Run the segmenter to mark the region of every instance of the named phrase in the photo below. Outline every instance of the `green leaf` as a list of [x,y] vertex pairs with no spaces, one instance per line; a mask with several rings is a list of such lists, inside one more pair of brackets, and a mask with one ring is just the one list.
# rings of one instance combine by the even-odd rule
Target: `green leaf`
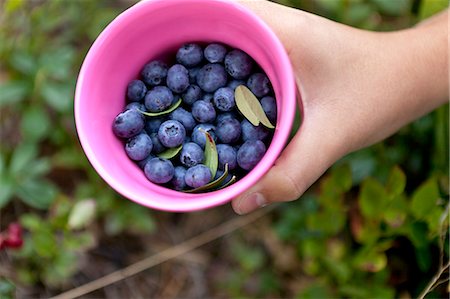
[[73,48],[67,47],[62,47],[49,51],[44,52],[40,58],[40,64],[45,70],[46,75],[56,80],[60,80],[67,79],[71,73],[71,67],[73,63],[75,56],[75,52]]
[[405,188],[406,184],[406,177],[403,171],[397,166],[396,166],[391,170],[386,186],[386,191],[389,195],[394,196],[396,196],[402,194]]
[[233,175],[229,181],[223,184],[223,185],[218,188],[218,190],[223,189],[229,186],[235,182],[236,182],[237,178],[237,177]]
[[68,112],[72,108],[73,100],[73,91],[71,85],[48,82],[42,86],[40,91],[41,95],[49,106],[50,106],[57,111],[62,112]]
[[422,20],[431,16],[442,10],[446,9],[449,5],[448,0],[422,0],[421,2],[419,15],[421,20]]
[[72,233],[74,232],[69,232],[64,236],[63,245],[65,249],[73,251],[80,251],[85,250],[92,247],[95,243],[95,239],[92,233],[90,232],[84,232],[76,234]]
[[79,229],[87,226],[91,223],[94,218],[96,210],[96,204],[94,200],[90,199],[88,199],[77,202],[72,209],[69,215],[68,222],[67,224],[69,229]]
[[333,187],[339,187],[343,193],[344,192],[349,191],[352,186],[352,172],[350,166],[346,163],[341,165],[340,165],[333,168],[332,173]]
[[366,217],[373,218],[381,217],[386,203],[387,199],[386,193],[382,185],[377,181],[371,178],[367,178],[361,185],[361,190],[359,196],[359,201],[362,214]]
[[251,123],[255,126],[257,126],[261,123],[268,128],[274,129],[274,125],[272,125],[270,121],[267,117],[259,101],[256,97],[247,87],[243,85],[239,85],[235,90],[235,97],[236,105],[239,110],[247,119]]
[[14,185],[11,179],[10,179],[6,177],[0,177],[0,183],[1,187],[0,196],[0,209],[7,205],[11,199],[14,193]]
[[12,67],[23,74],[27,75],[31,75],[36,71],[37,67],[36,60],[35,62],[35,57],[30,54],[23,51],[17,51],[12,54],[10,58],[10,62]]
[[409,0],[371,0],[371,2],[375,4],[379,9],[382,13],[394,16],[399,16],[405,14],[411,6],[411,1]]
[[47,133],[50,127],[50,123],[49,118],[45,109],[41,106],[36,105],[32,105],[27,108],[23,114],[21,122],[21,130],[25,139],[30,140],[37,141],[43,138]]
[[437,206],[437,202],[440,197],[438,184],[435,179],[430,179],[424,183],[413,193],[410,207],[412,214],[416,217],[420,219],[426,218],[429,213]]
[[216,188],[221,187],[221,184],[224,182],[228,175],[228,164],[229,163],[225,164],[224,172],[220,177],[213,181],[212,181],[205,185],[194,189],[189,190],[185,190],[184,192],[189,193],[194,193],[204,191],[210,191]]
[[24,228],[25,228],[33,232],[36,231],[38,231],[43,221],[37,214],[31,213],[26,213],[28,214],[23,214],[20,218],[20,222]]
[[154,117],[164,115],[172,112],[179,107],[182,101],[181,97],[177,102],[167,109],[167,110],[159,112],[145,112],[140,110],[138,111],[145,115],[150,117]]
[[174,148],[170,148],[164,151],[159,154],[158,155],[159,158],[170,159],[176,156],[181,150],[183,146],[181,145],[179,146]]
[[205,160],[204,164],[211,170],[211,177],[214,178],[216,174],[218,166],[218,154],[215,142],[211,135],[206,131],[202,130],[204,132],[206,141],[205,146]]
[[11,104],[15,104],[23,100],[31,90],[29,83],[25,81],[15,80],[17,81],[11,81],[1,84],[0,85],[0,107],[4,105]]
[[45,180],[39,179],[31,179],[24,182],[18,187],[17,194],[21,199],[25,203],[35,208],[42,209],[48,208],[55,198],[57,192],[55,186],[49,182]]
[[27,169],[29,163],[31,163],[33,159],[37,156],[37,152],[36,145],[31,143],[21,143],[15,150],[11,159],[9,171],[12,175],[16,176],[23,172]]

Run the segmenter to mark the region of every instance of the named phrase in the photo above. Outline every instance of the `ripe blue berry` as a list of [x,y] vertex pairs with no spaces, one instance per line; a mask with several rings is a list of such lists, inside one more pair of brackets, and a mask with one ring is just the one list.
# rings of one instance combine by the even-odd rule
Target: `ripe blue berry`
[[263,97],[260,102],[263,109],[268,118],[272,123],[273,124],[275,124],[277,117],[277,110],[276,101],[273,97],[269,96],[265,96],[267,97]]
[[236,168],[237,162],[236,158],[237,154],[235,149],[231,146],[227,144],[219,144],[215,147],[217,148],[219,165],[219,169],[223,170],[225,166],[225,164],[229,164],[228,165],[229,170],[232,170]]
[[241,129],[242,139],[243,141],[256,140],[264,140],[268,137],[269,133],[268,129],[267,129],[262,125],[257,126],[253,126],[248,120],[243,120],[241,123]]
[[184,189],[186,188],[185,175],[187,170],[185,167],[181,166],[177,166],[174,170],[174,175],[171,181],[171,185],[172,185],[174,189],[179,191]]
[[225,68],[229,75],[235,79],[243,79],[247,78],[250,74],[252,70],[253,66],[253,61],[251,57],[241,50],[235,49],[228,53],[225,57],[224,64],[225,62]]
[[176,147],[182,144],[186,135],[185,127],[178,121],[174,120],[169,120],[162,123],[158,131],[158,137],[161,142],[164,146],[169,148]]
[[216,124],[220,124],[223,120],[231,118],[235,118],[236,119],[237,117],[235,113],[231,112],[225,112],[227,113],[222,113],[217,115],[216,120]]
[[147,91],[147,88],[145,84],[140,80],[133,80],[128,84],[127,89],[127,98],[132,102],[138,102],[143,99]]
[[169,68],[166,81],[167,81],[167,85],[173,92],[178,93],[183,93],[188,87],[190,83],[189,82],[189,78],[188,71],[183,65],[179,64],[176,64]]
[[203,59],[203,53],[202,49],[199,45],[192,43],[187,43],[182,46],[177,52],[176,56],[176,60],[181,64],[187,67],[192,67],[199,64]]
[[180,154],[180,160],[183,165],[187,167],[191,167],[202,163],[204,158],[204,154],[202,148],[197,144],[193,142],[189,142],[184,144]]
[[151,154],[149,155],[144,159],[139,161],[136,161],[137,165],[143,170],[147,162],[156,157]]
[[197,77],[198,71],[199,71],[201,67],[197,66],[196,67],[190,68],[189,69],[189,80],[191,84],[197,84]]
[[145,112],[146,110],[145,105],[139,102],[131,102],[125,106],[125,110],[139,110]]
[[144,120],[143,115],[139,112],[135,110],[126,110],[118,115],[115,119],[113,123],[113,131],[116,136],[122,138],[129,138],[134,136],[140,133],[144,127]]
[[164,86],[156,86],[148,92],[145,97],[145,106],[149,112],[160,112],[165,110],[172,105],[174,98],[172,91],[168,88]]
[[207,46],[204,51],[204,55],[206,59],[207,60],[211,63],[222,63],[224,60],[227,51],[225,47],[221,44],[216,43],[212,43]]
[[238,87],[240,85],[246,85],[246,82],[243,80],[237,80],[235,79],[231,81],[227,84],[227,87],[231,88],[233,91],[234,92],[237,86]]
[[211,103],[205,101],[201,100],[195,102],[192,107],[192,115],[198,122],[205,123],[214,121],[216,117],[216,112],[212,104],[213,103]]
[[189,133],[196,125],[197,124],[191,113],[187,111],[181,107],[178,107],[177,109],[172,112],[169,116],[170,119],[179,121],[185,128]]
[[125,150],[130,159],[138,161],[144,159],[151,153],[153,146],[152,140],[151,140],[150,136],[145,133],[141,133],[129,139],[125,146]]
[[266,148],[263,142],[259,140],[254,140],[250,141],[246,141],[239,149],[237,153],[237,162],[240,167],[245,170],[249,171],[253,169],[263,157],[266,151]]
[[145,122],[145,130],[149,135],[156,132],[157,133],[161,124],[166,120],[162,117],[149,117],[151,118],[147,118]]
[[249,78],[247,82],[247,84],[248,88],[252,91],[254,95],[258,97],[262,97],[266,95],[270,92],[271,88],[270,86],[270,82],[268,78],[265,74],[259,73],[253,73]]
[[166,149],[159,139],[158,134],[157,132],[153,133],[152,133],[149,135],[152,141],[153,145],[152,153],[154,154],[158,154],[162,152]]
[[151,63],[146,64],[141,72],[141,75],[143,80],[147,85],[154,86],[164,84],[167,74],[168,69],[166,64],[164,62],[157,60],[153,61],[149,62]]
[[198,85],[192,84],[186,89],[187,90],[183,93],[182,98],[183,102],[189,105],[191,105],[196,101],[201,99],[202,97],[202,91]]
[[172,162],[166,159],[160,158],[153,158],[146,163],[144,167],[144,172],[146,176],[151,182],[159,184],[163,184],[168,182],[173,178],[175,170]]
[[200,164],[190,168],[186,171],[185,180],[186,184],[191,187],[196,188],[200,187],[207,184],[209,182],[210,182],[212,177],[211,172],[209,168],[202,164]]
[[217,124],[216,133],[219,140],[223,143],[234,143],[238,141],[241,135],[241,126],[238,120],[234,118],[226,118],[228,119],[224,119],[219,123]]
[[216,64],[208,64],[204,66],[198,71],[197,78],[197,83],[202,90],[206,92],[211,93],[215,91],[219,88],[225,86],[227,82],[227,75],[225,70],[223,66],[215,63]]
[[222,87],[217,90],[214,94],[213,101],[216,108],[221,111],[228,112],[226,111],[231,111],[235,106],[235,100],[234,93],[233,89],[232,89],[228,87]]

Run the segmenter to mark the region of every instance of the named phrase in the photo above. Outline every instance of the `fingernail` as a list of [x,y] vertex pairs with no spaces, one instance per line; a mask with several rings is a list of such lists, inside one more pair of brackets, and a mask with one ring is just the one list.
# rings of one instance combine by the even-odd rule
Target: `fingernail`
[[239,204],[238,211],[236,211],[240,214],[245,214],[257,209],[265,206],[268,204],[263,194],[259,193],[252,193],[247,196],[241,200]]

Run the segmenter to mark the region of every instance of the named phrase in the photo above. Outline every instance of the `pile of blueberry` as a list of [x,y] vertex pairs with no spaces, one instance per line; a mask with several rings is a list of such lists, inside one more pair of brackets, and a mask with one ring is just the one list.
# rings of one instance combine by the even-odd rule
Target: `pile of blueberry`
[[[176,54],[176,64],[169,65],[159,59],[151,61],[143,67],[139,79],[131,81],[127,88],[126,95],[128,103],[123,111],[113,121],[113,133],[124,141],[126,154],[142,168],[147,178],[152,182],[177,190],[187,190],[203,186],[222,175],[226,164],[231,174],[241,177],[254,168],[264,155],[274,132],[262,125],[254,126],[237,110],[235,99],[235,88],[241,85],[246,86],[258,99],[268,119],[275,125],[277,114],[276,105],[270,81],[266,75],[249,55],[238,49],[230,49],[223,44],[211,43],[203,47],[195,42],[181,45]],[[209,133],[216,145],[218,160],[218,169],[214,178],[210,168],[205,165],[205,148],[207,133]],[[172,157],[165,155],[169,150],[177,154]]]

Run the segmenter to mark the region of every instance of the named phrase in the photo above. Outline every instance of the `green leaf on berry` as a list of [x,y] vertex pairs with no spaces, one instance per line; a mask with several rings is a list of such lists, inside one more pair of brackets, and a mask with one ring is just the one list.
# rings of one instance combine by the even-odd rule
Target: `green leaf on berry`
[[182,147],[182,145],[180,145],[180,146],[172,148],[170,148],[164,151],[157,155],[159,158],[170,159],[174,157],[181,151]]
[[[197,188],[189,190],[185,190],[182,192],[191,193],[195,193],[203,191],[211,191],[221,189],[221,185],[226,179],[229,173],[228,168],[228,163],[226,163],[224,168],[224,172],[220,177],[215,180],[210,182],[207,184]],[[225,183],[228,184],[228,183],[229,182]]]
[[215,142],[211,135],[206,131],[202,130],[204,132],[206,140],[205,149],[204,156],[205,154],[205,160],[204,164],[210,169],[211,173],[211,177],[214,178],[216,174],[218,166],[218,154]]
[[261,123],[268,128],[273,129],[274,127],[270,121],[267,117],[258,99],[247,87],[243,85],[239,85],[235,90],[235,99],[236,105],[238,109],[244,116],[247,120],[255,126],[257,126]]
[[172,112],[179,107],[182,102],[182,101],[181,97],[177,102],[167,109],[167,110],[159,112],[146,112],[139,110],[138,111],[143,114],[150,117],[154,117],[164,115]]
[[218,188],[218,190],[221,189],[223,189],[229,186],[235,182],[237,178],[236,177],[234,174],[231,179]]

